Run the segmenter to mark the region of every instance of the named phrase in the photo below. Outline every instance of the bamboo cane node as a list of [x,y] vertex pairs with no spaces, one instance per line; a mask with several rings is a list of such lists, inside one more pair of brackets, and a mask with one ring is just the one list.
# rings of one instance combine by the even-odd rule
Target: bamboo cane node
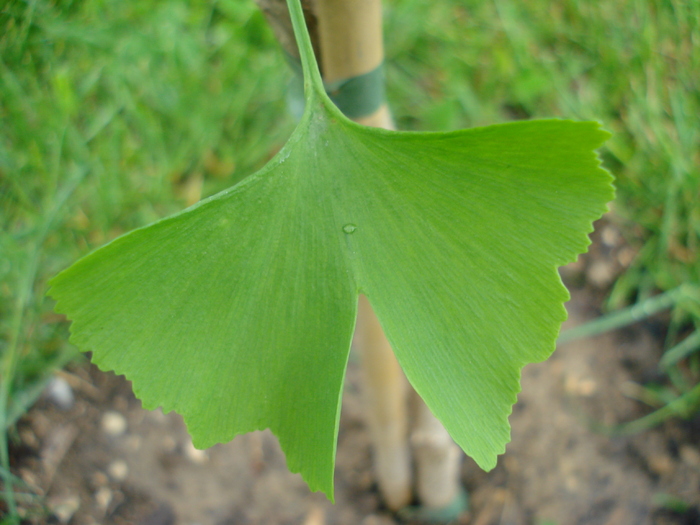
[[[376,113],[384,103],[385,99],[384,64],[382,63],[369,72],[352,77],[324,83],[325,91],[337,107],[348,117],[355,120],[364,118]],[[304,103],[303,72],[299,59],[289,53],[285,53],[287,60],[294,74],[292,84],[289,89],[289,106],[293,114],[299,118],[303,112]]]

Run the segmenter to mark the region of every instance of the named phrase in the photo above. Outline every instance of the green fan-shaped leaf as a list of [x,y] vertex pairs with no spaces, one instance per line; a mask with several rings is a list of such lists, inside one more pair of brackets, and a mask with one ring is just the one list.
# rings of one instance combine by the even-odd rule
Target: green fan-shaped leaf
[[520,369],[527,363],[545,359],[554,348],[568,295],[555,269],[586,250],[591,223],[602,214],[613,195],[610,175],[600,167],[594,151],[608,137],[596,123],[554,120],[513,123],[448,133],[403,133],[366,128],[346,120],[324,95],[296,1],[290,2],[306,73],[307,104],[304,116],[288,143],[264,169],[233,187],[178,214],[132,232],[95,251],[52,279],[50,295],[58,300],[57,309],[73,320],[72,340],[101,367],[126,375],[147,408],[162,407],[182,414],[198,448],[230,440],[235,434],[269,427],[279,439],[291,470],[301,473],[311,488],[331,494],[342,383],[353,331],[358,293],[367,295],[411,383],[461,447],[485,469],[492,468],[509,438],[508,416],[519,389]]

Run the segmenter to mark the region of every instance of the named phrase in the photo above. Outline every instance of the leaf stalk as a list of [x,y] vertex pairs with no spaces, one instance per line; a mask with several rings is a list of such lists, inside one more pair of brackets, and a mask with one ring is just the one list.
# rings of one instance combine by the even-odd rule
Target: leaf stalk
[[299,50],[302,65],[304,81],[304,89],[307,106],[308,108],[317,96],[321,99],[327,98],[319,68],[316,61],[311,40],[305,20],[300,0],[286,0],[289,10],[295,37]]

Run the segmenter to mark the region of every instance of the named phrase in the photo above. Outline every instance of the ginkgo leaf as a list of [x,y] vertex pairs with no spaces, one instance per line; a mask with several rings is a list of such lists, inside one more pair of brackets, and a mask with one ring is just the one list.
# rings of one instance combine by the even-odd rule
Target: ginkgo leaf
[[346,119],[325,96],[297,0],[289,1],[305,70],[307,110],[286,146],[266,167],[239,184],[180,213],[125,235],[80,260],[52,280],[50,294],[58,301],[56,309],[72,319],[72,341],[104,369],[126,375],[146,407],[181,413],[197,447],[203,448],[255,429],[270,428],[278,437],[291,471],[300,472],[311,488],[331,495],[342,386],[356,315],[358,292],[367,295],[409,380],[456,441],[484,469],[492,468],[509,439],[508,417],[519,390],[519,373],[524,364],[545,359],[553,350],[569,297],[555,269],[586,250],[592,221],[601,216],[613,194],[610,175],[600,167],[594,151],[608,136],[596,123],[552,120],[513,123],[447,133],[407,133],[364,128]]

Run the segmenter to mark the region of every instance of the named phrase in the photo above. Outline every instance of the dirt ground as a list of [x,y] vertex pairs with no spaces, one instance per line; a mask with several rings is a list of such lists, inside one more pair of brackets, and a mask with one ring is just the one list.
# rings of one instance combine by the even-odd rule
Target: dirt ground
[[[61,376],[72,388],[76,399],[70,408],[62,409],[45,397],[21,420],[11,453],[15,473],[39,494],[44,494],[46,507],[21,503],[30,523],[177,525],[299,524],[308,525],[387,525],[404,523],[383,508],[372,473],[368,437],[363,418],[360,375],[356,358],[351,358],[345,390],[337,456],[335,506],[308,489],[298,475],[290,474],[274,437],[266,431],[245,435],[201,453],[193,449],[179,415],[144,411],[123,378],[101,372],[91,365],[75,367]],[[462,481],[470,497],[470,509],[453,523],[476,525],[589,525],[700,524],[700,421],[668,421],[659,428],[629,437],[607,437],[592,430],[590,420],[610,425],[634,419],[648,412],[644,405],[623,395],[636,383],[656,378],[663,324],[657,321],[592,339],[563,344],[548,361],[526,367],[522,381],[523,389],[511,418],[513,440],[493,471],[485,474],[469,458],[463,461]],[[603,296],[589,285],[571,292],[569,327],[599,315],[598,306]],[[575,283],[580,268],[569,271],[568,280]]]

